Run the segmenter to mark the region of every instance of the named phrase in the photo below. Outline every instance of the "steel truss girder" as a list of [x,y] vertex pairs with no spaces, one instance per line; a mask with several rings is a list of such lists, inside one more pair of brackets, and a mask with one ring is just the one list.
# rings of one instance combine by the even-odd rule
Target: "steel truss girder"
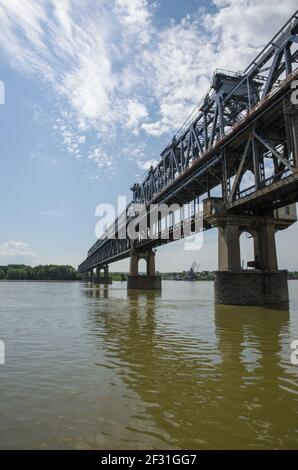
[[215,72],[210,90],[195,110],[189,120],[175,136],[172,141],[162,153],[160,162],[155,167],[150,169],[141,182],[136,183],[133,188],[134,201],[147,204],[188,169],[197,159],[201,159],[225,135],[230,131],[233,126],[251,112],[252,108],[262,101],[280,85],[280,78],[282,74],[284,79],[293,72],[293,66],[296,62],[298,53],[295,45],[298,40],[298,19],[296,13],[284,26],[242,74],[238,74],[222,71]]

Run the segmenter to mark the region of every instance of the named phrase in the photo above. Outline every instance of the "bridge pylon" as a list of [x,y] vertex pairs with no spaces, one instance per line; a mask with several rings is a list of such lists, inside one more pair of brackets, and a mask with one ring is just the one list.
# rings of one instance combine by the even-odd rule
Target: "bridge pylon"
[[[112,284],[112,277],[109,276],[109,266],[107,265],[101,266],[97,265],[94,273],[94,268],[87,270],[82,273],[82,277],[85,282],[89,282],[94,284],[95,285],[104,284],[102,285],[107,285]],[[101,271],[104,271],[103,275],[101,275]]]
[[[96,266],[96,274],[94,278],[94,284],[102,284],[107,285],[112,284],[112,279],[109,275],[109,266],[107,265],[103,266]],[[101,275],[101,271],[103,271],[103,275]]]
[[[152,250],[148,250],[143,252],[132,250],[130,254],[130,270],[127,282],[127,288],[137,290],[161,290],[161,276],[156,274],[155,267],[155,252]],[[140,259],[144,259],[146,262],[146,274],[144,275],[139,274],[138,266]]]
[[[224,210],[223,198],[208,198],[204,203],[204,220],[209,224],[218,229],[218,271],[215,272],[214,291],[215,304],[258,305],[287,304],[289,300],[288,292],[287,271],[278,269],[275,235],[278,230],[285,228],[286,224],[273,216],[256,216],[233,214]],[[248,263],[248,269],[242,269],[241,265],[240,242],[240,235],[245,232],[249,233],[254,240],[254,259]],[[292,224],[293,220],[289,219],[288,225]]]

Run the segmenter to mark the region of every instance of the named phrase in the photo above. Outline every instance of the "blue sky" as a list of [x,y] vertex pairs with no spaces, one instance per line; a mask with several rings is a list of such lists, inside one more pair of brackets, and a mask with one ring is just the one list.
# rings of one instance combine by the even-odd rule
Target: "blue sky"
[[[0,0],[0,78],[5,84],[5,105],[0,105],[1,135],[1,157],[0,190],[1,203],[0,264],[25,262],[33,265],[41,263],[67,263],[76,266],[85,257],[87,250],[95,240],[95,207],[101,203],[115,203],[118,194],[130,196],[129,188],[159,156],[165,146],[207,89],[215,67],[242,70],[296,8],[296,1],[217,0],[211,1],[187,0]],[[157,259],[160,271],[187,269],[195,258],[203,269],[215,269],[217,256],[216,230],[206,233],[203,249],[196,253],[184,253],[179,243],[162,249]],[[290,248],[297,238],[296,226],[278,236],[280,267],[298,268],[298,261]],[[120,262],[113,269],[127,269],[127,262]]]

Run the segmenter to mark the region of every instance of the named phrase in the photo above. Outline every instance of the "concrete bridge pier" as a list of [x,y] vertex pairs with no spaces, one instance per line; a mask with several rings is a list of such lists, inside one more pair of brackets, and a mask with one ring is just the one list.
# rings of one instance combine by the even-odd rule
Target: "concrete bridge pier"
[[[240,305],[274,305],[287,304],[289,300],[288,292],[287,271],[278,269],[275,235],[280,228],[275,218],[271,217],[261,217],[229,214],[223,210],[222,201],[210,200],[204,206],[204,216],[206,220],[218,229],[218,270],[215,274],[214,286],[215,304]],[[254,240],[254,259],[247,264],[250,269],[241,269],[240,237],[243,232],[248,232]]]
[[[94,280],[94,283],[97,284],[102,284],[107,285],[112,284],[112,279],[109,275],[109,266],[107,265],[103,266],[97,266],[96,269],[96,276]],[[103,271],[103,275],[101,275],[101,271]]]
[[[143,252],[132,251],[130,255],[130,270],[127,282],[127,289],[144,290],[161,290],[161,276],[156,275],[155,268],[155,252],[151,250]],[[140,275],[139,272],[138,266],[140,259],[144,259],[146,262],[146,275]]]
[[[259,305],[280,304],[288,303],[288,294],[287,271],[278,271],[275,237],[274,219],[255,220],[249,220],[246,226],[240,224],[243,224],[243,220],[239,222],[235,220],[229,221],[227,216],[226,222],[218,224],[218,246],[219,270],[215,274],[215,304]],[[255,254],[254,259],[249,264],[253,269],[241,269],[240,244],[239,240],[240,236],[243,231],[249,232],[254,239],[254,248]]]
[[[112,279],[109,275],[109,269],[108,265],[104,266],[96,266],[95,273],[94,272],[94,268],[90,269],[86,271],[82,272],[82,278],[84,281],[96,284],[102,284],[106,285],[108,284],[112,284]],[[105,272],[103,273],[105,274],[101,275],[101,271]]]

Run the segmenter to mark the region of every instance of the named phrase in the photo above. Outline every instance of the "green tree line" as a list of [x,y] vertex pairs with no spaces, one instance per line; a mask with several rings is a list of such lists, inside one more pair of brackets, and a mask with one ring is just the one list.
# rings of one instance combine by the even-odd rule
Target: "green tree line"
[[[0,280],[55,280],[68,281],[81,280],[82,276],[76,269],[68,265],[41,265],[34,267],[26,265],[19,265],[11,264],[13,265],[0,266]],[[161,273],[162,279],[167,280],[188,280],[188,272],[184,271],[182,273],[177,272]],[[204,271],[193,274],[193,280],[213,280],[214,276],[213,272],[207,271]],[[110,273],[110,275],[114,281],[125,281],[127,278],[127,273]],[[288,272],[288,279],[298,279],[298,271]]]
[[72,266],[64,265],[41,265],[33,267],[25,265],[9,265],[7,266],[0,266],[0,280],[61,280],[65,281],[74,280],[80,280],[81,276]]

